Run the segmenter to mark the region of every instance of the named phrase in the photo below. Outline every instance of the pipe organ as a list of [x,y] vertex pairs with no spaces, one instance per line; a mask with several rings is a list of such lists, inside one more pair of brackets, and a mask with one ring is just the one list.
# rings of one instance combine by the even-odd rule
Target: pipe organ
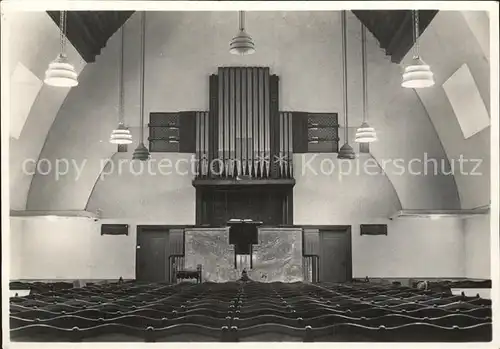
[[293,146],[291,113],[279,112],[279,76],[271,75],[269,68],[259,67],[223,67],[218,69],[218,73],[210,76],[210,112],[197,112],[196,143],[198,165],[198,177],[204,178],[263,179],[269,178],[278,179],[293,178],[292,163]]
[[197,169],[193,184],[196,188],[196,221],[198,225],[223,226],[231,219],[251,219],[275,226],[293,224],[293,187],[295,183],[293,169],[293,153],[330,152],[334,153],[338,151],[338,119],[336,113],[287,112],[279,110],[279,76],[271,74],[269,67],[219,67],[217,73],[209,76],[209,110],[183,113],[180,124],[187,124],[192,132],[179,132],[180,149],[192,149],[196,153]]

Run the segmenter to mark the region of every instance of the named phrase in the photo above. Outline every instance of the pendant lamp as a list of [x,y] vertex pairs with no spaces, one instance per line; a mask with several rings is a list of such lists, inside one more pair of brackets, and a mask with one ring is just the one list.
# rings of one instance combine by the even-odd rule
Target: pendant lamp
[[237,55],[247,55],[255,53],[255,45],[250,35],[246,33],[245,28],[245,11],[239,11],[239,31],[237,35],[231,40],[230,44],[230,48],[229,53]]
[[133,154],[133,160],[147,161],[150,156],[149,150],[145,147],[143,139],[144,133],[144,91],[145,69],[145,39],[146,17],[146,13],[144,10],[141,14],[141,54],[140,77],[140,108],[141,106],[140,115],[140,126],[139,145],[135,150]]
[[362,82],[363,88],[363,121],[362,125],[358,128],[355,137],[355,142],[362,143],[370,143],[376,141],[377,139],[376,133],[374,128],[369,126],[367,119],[368,94],[367,91],[367,79],[366,38],[366,28],[362,22],[361,25],[362,49],[362,68],[363,78]]
[[44,83],[47,85],[57,87],[73,87],[78,85],[78,81],[77,79],[78,75],[73,65],[69,63],[66,53],[66,33],[67,15],[66,11],[60,11],[60,21],[59,25],[60,33],[60,52],[54,61],[50,63],[48,68],[45,73]]
[[124,122],[124,24],[121,29],[121,50],[120,54],[119,93],[119,102],[118,121],[118,125],[117,129],[113,130],[110,137],[110,143],[115,144],[132,144],[132,136],[129,130],[125,127]]
[[420,58],[418,41],[419,35],[419,15],[418,10],[412,10],[413,24],[414,53],[411,64],[407,66],[404,70],[401,87],[408,88],[414,88],[412,89],[432,87],[435,84],[433,74],[429,66]]
[[345,143],[340,149],[338,155],[338,159],[354,159],[356,156],[353,148],[349,145],[348,138],[348,113],[347,78],[347,45],[346,22],[346,11],[342,11],[341,16],[341,27],[342,37],[342,55],[343,85],[343,107],[345,124],[344,133]]

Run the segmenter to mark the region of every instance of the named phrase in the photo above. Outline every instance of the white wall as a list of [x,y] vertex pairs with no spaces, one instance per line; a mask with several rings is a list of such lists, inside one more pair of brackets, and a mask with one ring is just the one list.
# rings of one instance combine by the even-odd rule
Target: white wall
[[9,279],[18,279],[22,276],[23,270],[23,262],[25,258],[23,251],[24,241],[23,237],[24,229],[24,220],[16,219],[10,218],[10,236],[9,243],[10,265],[10,270]]
[[100,209],[104,218],[116,218],[125,219],[132,223],[139,220],[144,221],[158,221],[173,225],[179,224],[195,225],[195,189],[192,185],[193,176],[190,167],[192,155],[172,153],[168,154],[153,154],[149,162],[131,161],[131,153],[116,153],[112,159],[112,163],[104,170],[96,184],[88,202],[87,209],[93,213]]
[[353,276],[358,277],[370,276],[377,277],[437,277],[442,278],[465,277],[465,250],[462,220],[449,218],[440,220],[422,219],[404,219],[387,222],[388,226],[388,236],[359,236],[359,225],[353,227]]
[[[24,222],[23,243],[10,251],[22,256],[20,268],[13,267],[17,259],[13,256],[10,279],[116,279],[120,277],[131,279],[135,278],[136,228],[138,224],[158,224],[163,222],[141,221],[132,224],[126,220],[104,220],[97,222],[81,219],[59,219],[55,221],[33,219]],[[367,277],[489,277],[486,273],[466,274],[464,243],[461,221],[450,219],[436,221],[417,219],[394,221],[369,219],[350,223],[352,227],[353,277]],[[101,223],[126,223],[130,225],[129,236],[100,236],[100,227]],[[388,223],[388,236],[359,236],[359,223]],[[315,221],[315,224],[343,224],[347,222],[334,220],[333,222]]]
[[[50,128],[70,89],[66,88],[57,88],[43,85],[31,107],[30,111],[19,138],[10,138],[10,161],[9,165],[10,175],[10,209],[21,210],[25,209],[32,176],[24,173],[22,169],[23,161],[27,159],[38,160]],[[55,59],[60,49],[60,40],[58,27],[45,11],[38,12],[9,12],[5,14],[7,20],[2,22],[2,26],[7,25],[10,33],[7,49],[9,56],[9,70],[12,75],[17,63],[21,63],[43,82],[45,72],[49,63]],[[80,72],[86,64],[69,42],[67,48],[67,54],[70,62],[74,64],[76,71]]]
[[[463,226],[461,220],[445,219],[436,221],[428,219],[411,219],[390,221],[386,218],[401,208],[398,198],[389,180],[383,173],[372,174],[378,171],[372,160],[369,174],[362,171],[369,157],[360,157],[358,169],[348,174],[348,164],[337,161],[336,154],[306,155],[294,156],[296,183],[294,190],[294,225],[352,225],[353,273],[354,277],[465,277],[465,252]],[[142,224],[194,224],[194,189],[191,185],[191,177],[179,175],[153,176],[147,174],[135,177],[131,173],[115,171],[113,175],[105,176],[97,183],[88,206],[89,210],[101,209],[105,219],[99,222],[83,219],[32,219],[24,222],[23,243],[20,253],[23,257],[21,278],[49,279],[64,278],[100,279],[105,278],[135,278],[135,258],[136,226]],[[130,225],[129,236],[100,236],[100,223],[126,223]],[[359,236],[359,225],[366,223],[388,223],[388,236]],[[121,153],[113,157],[114,166],[119,166],[120,160],[125,160],[131,154]],[[169,159],[188,159],[186,154],[170,154]],[[337,170],[329,174],[332,163]],[[321,162],[326,173],[321,172]],[[344,175],[338,176],[341,168]]]
[[19,276],[20,279],[42,279],[46,280],[65,279],[116,279],[121,276],[126,279],[135,278],[135,262],[136,226],[130,226],[129,236],[100,236],[100,224],[107,221],[95,222],[89,219],[73,218],[56,218],[52,220],[38,218],[25,220],[24,225],[22,252],[22,272]]
[[[315,156],[312,162],[313,155],[308,154],[303,158],[297,154],[294,158],[295,166],[296,185],[294,189],[294,224],[313,225],[352,225],[352,239],[353,277],[463,277],[465,272],[465,252],[463,226],[462,221],[458,219],[433,220],[429,219],[405,219],[391,221],[387,218],[400,209],[400,204],[392,185],[383,173],[378,174],[375,164],[367,157],[361,157],[356,161],[344,162],[336,160],[336,154],[323,154]],[[388,224],[388,236],[360,236],[359,224]],[[330,162],[334,164],[336,169],[332,175],[328,174]],[[314,170],[304,170],[307,162]],[[326,172],[320,172],[322,162]],[[350,173],[348,163],[354,163]],[[363,172],[364,167],[369,172]]]
[[491,248],[490,215],[478,217],[470,218],[464,221],[465,237],[465,271],[466,277],[473,278],[482,278],[491,279]]

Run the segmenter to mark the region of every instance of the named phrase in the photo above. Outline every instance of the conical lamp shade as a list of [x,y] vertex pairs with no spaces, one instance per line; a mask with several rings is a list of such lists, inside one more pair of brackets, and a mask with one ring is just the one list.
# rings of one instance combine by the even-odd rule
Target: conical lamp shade
[[142,141],[134,151],[133,156],[133,160],[147,161],[149,159],[150,155],[149,151],[148,150],[143,143]]
[[354,149],[347,143],[345,143],[339,150],[337,158],[340,159],[355,159],[356,157],[356,155]]
[[369,126],[367,122],[363,122],[361,126],[357,129],[355,137],[355,142],[362,143],[369,143],[377,141],[377,136],[374,128]]
[[412,89],[430,87],[435,84],[432,72],[429,65],[424,62],[417,56],[412,58],[412,63],[405,68],[403,75],[402,83],[402,87],[407,88],[414,88]]
[[132,136],[130,132],[123,124],[119,124],[117,129],[113,130],[110,137],[110,143],[115,144],[131,144],[132,142]]
[[59,54],[55,60],[50,63],[45,75],[44,83],[50,86],[61,87],[73,87],[78,85],[77,74],[73,65],[69,63],[67,58],[64,54]]
[[247,55],[255,53],[255,45],[253,40],[250,35],[247,34],[245,30],[240,30],[238,34],[231,40],[230,45],[230,53],[237,55]]

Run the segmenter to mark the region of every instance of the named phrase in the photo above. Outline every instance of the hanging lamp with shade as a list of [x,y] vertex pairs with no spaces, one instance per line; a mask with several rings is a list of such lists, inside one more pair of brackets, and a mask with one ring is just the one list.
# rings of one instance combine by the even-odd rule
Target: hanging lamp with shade
[[338,159],[354,159],[356,155],[353,148],[349,145],[348,136],[348,103],[347,80],[347,44],[346,21],[346,12],[345,10],[341,12],[341,19],[342,47],[342,65],[343,77],[342,81],[343,89],[343,108],[345,125],[344,126],[344,135],[345,141],[344,145],[340,149],[338,155]]
[[435,84],[433,74],[429,66],[420,58],[419,47],[419,14],[418,10],[412,10],[414,52],[411,64],[404,69],[401,86],[405,88],[410,88],[414,89],[431,87]]
[[140,127],[139,144],[134,151],[133,156],[133,160],[147,161],[150,156],[149,150],[145,147],[144,142],[144,108],[145,110],[144,101],[144,91],[145,69],[145,40],[146,18],[146,13],[144,10],[141,14],[141,53],[140,76]]
[[252,38],[245,30],[245,11],[239,11],[239,30],[237,35],[231,40],[230,44],[230,48],[229,53],[237,55],[247,55],[255,53],[255,46],[254,42]]
[[117,129],[113,130],[110,136],[110,143],[115,144],[132,144],[132,136],[129,130],[125,127],[124,122],[124,24],[121,29],[121,48],[119,66],[120,66],[119,81],[119,93],[118,116],[118,125]]
[[67,40],[66,36],[67,22],[67,11],[60,11],[59,32],[60,30],[60,52],[54,61],[50,63],[48,68],[45,73],[44,83],[47,85],[57,87],[73,87],[78,85],[78,75],[73,65],[68,60],[66,52],[66,46]]
[[377,136],[374,128],[369,125],[367,120],[368,116],[367,110],[368,104],[367,77],[367,64],[366,41],[366,28],[363,23],[361,23],[362,55],[362,71],[363,79],[362,77],[363,100],[363,121],[360,127],[357,129],[355,137],[355,142],[360,143],[369,143],[373,142],[377,140]]

